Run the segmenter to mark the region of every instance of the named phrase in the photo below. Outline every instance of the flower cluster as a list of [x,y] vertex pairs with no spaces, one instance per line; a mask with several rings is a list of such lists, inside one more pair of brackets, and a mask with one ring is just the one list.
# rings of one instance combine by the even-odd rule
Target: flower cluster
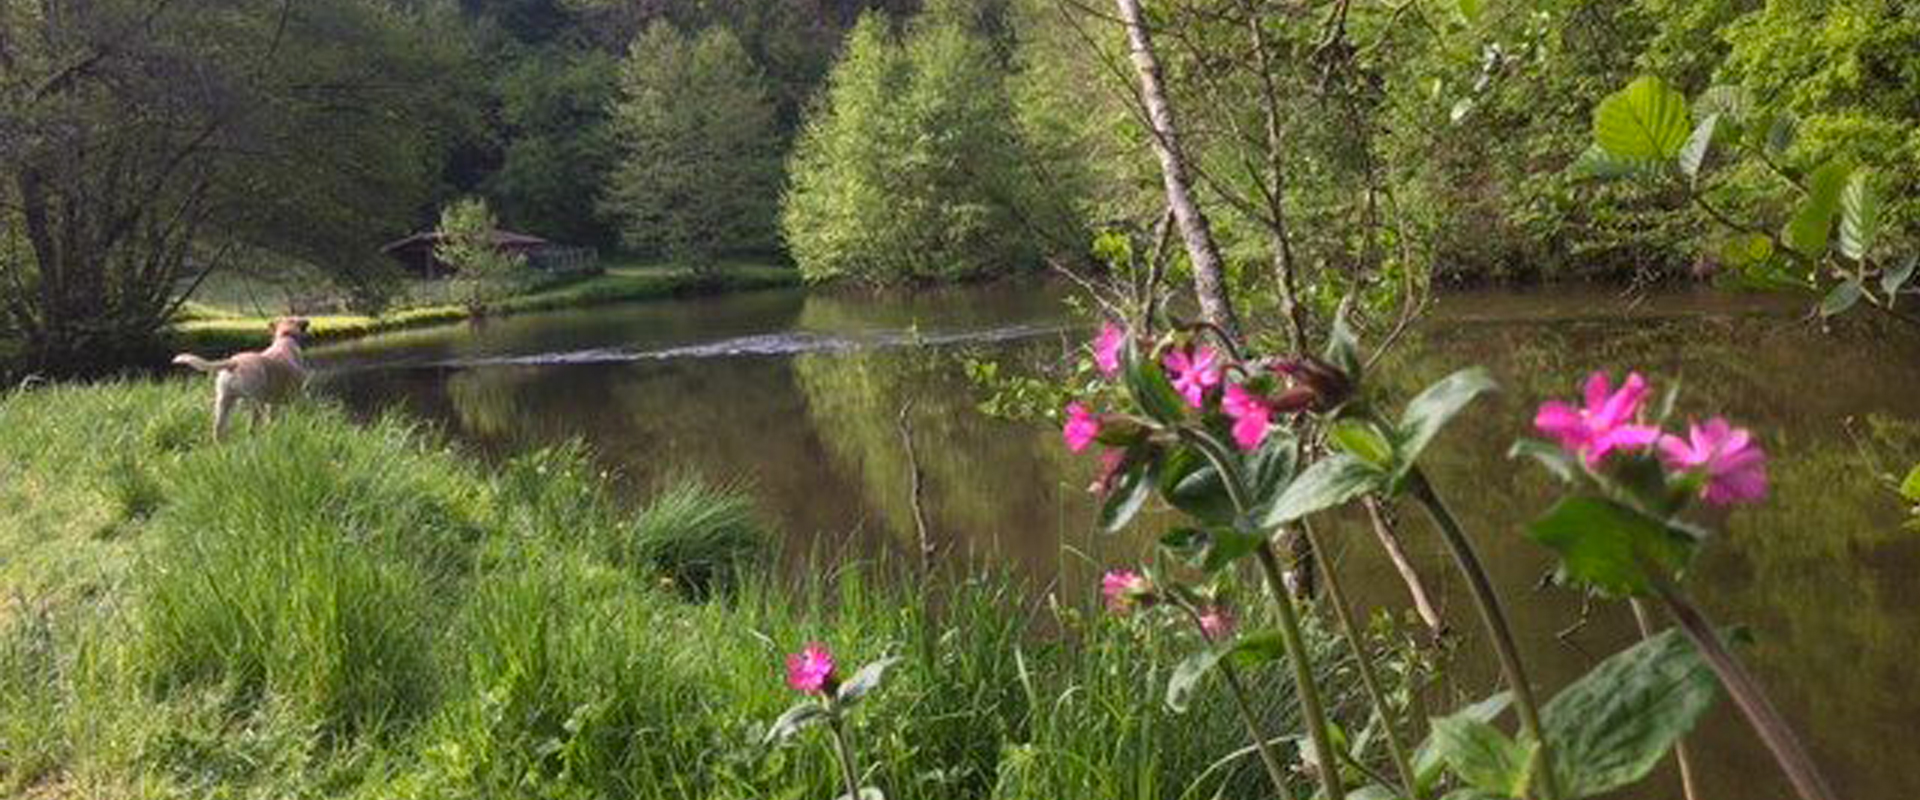
[[1660,428],[1640,422],[1643,402],[1652,388],[1638,372],[1630,373],[1616,391],[1607,372],[1597,371],[1588,378],[1584,388],[1584,408],[1552,400],[1540,406],[1534,420],[1535,427],[1594,470],[1600,468],[1611,453],[1656,449],[1660,461],[1669,472],[1702,480],[1700,495],[1708,503],[1718,505],[1758,501],[1767,494],[1766,457],[1747,430],[1734,427],[1720,416],[1690,425],[1687,438],[1664,433]]
[[[1234,443],[1243,450],[1259,449],[1280,416],[1307,410],[1323,410],[1338,404],[1350,391],[1346,378],[1339,370],[1312,357],[1245,362],[1234,361],[1217,348],[1195,341],[1183,341],[1158,347],[1159,358],[1148,367],[1159,369],[1182,402],[1203,416],[1216,413],[1224,420]],[[1124,437],[1113,428],[1124,416],[1101,415],[1079,400],[1066,405],[1062,434],[1069,449],[1078,454],[1099,440],[1111,443]],[[1117,378],[1123,367],[1123,357],[1133,337],[1127,329],[1108,321],[1090,345],[1095,365],[1108,379]],[[1093,488],[1102,489],[1111,484],[1111,472],[1123,463],[1111,450],[1102,454],[1105,471]]]

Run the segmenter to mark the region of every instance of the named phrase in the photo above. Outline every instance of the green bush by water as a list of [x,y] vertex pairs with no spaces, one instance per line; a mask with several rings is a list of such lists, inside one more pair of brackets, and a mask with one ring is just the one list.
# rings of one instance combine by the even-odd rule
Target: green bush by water
[[[850,664],[894,654],[905,659],[852,731],[874,784],[898,798],[1172,797],[1252,790],[1260,779],[1248,756],[1209,766],[1245,744],[1238,722],[1211,690],[1183,717],[1162,705],[1167,667],[1192,641],[1088,612],[1078,598],[1040,595],[1003,577],[977,575],[916,584],[869,563],[793,571],[772,568],[767,524],[737,491],[678,481],[633,512],[616,502],[580,446],[548,450],[487,470],[398,418],[358,425],[315,403],[217,446],[208,441],[202,382],[47,387],[0,397],[0,633],[0,792],[169,797],[824,797],[837,785],[821,742],[805,737],[771,749],[761,743],[768,725],[795,697],[779,678],[782,657],[810,640],[830,642]],[[662,586],[662,574],[684,587],[692,574],[739,565],[738,575],[702,603]],[[1274,731],[1290,728],[1281,675],[1254,675]]]

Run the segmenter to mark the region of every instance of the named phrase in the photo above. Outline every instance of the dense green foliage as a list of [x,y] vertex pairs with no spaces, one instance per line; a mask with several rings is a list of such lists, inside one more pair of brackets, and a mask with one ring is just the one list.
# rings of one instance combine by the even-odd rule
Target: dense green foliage
[[692,41],[666,22],[657,22],[633,43],[620,75],[621,97],[614,111],[614,133],[622,152],[602,209],[620,221],[624,244],[640,252],[661,253],[699,267],[720,252],[765,252],[774,250],[776,206],[781,179],[773,104],[760,74],[735,36],[723,28],[710,28]]
[[1035,266],[1046,221],[1029,214],[1040,187],[1015,131],[1000,58],[956,2],[917,17],[902,38],[882,15],[866,15],[850,34],[819,104],[796,145],[789,168],[791,185],[784,207],[783,228],[792,255],[810,281],[848,278],[876,284],[965,278]]
[[[1020,590],[1004,578],[958,575],[933,590],[892,582],[880,566],[842,565],[786,580],[766,567],[763,525],[732,492],[671,488],[633,514],[621,509],[578,447],[541,451],[488,472],[392,417],[360,428],[330,408],[303,408],[217,448],[208,443],[200,382],[42,388],[0,397],[0,458],[0,597],[0,791],[157,796],[495,797],[499,796],[752,797],[828,794],[836,779],[812,742],[762,746],[766,727],[795,697],[778,678],[780,656],[810,638],[833,642],[850,659],[904,656],[853,732],[892,798],[1097,796],[1168,797],[1187,791],[1241,793],[1256,780],[1244,761],[1212,762],[1242,739],[1216,685],[1202,685],[1185,717],[1154,703],[1167,678],[1153,656],[1189,649],[1191,642],[1066,607],[1025,613]],[[689,580],[691,568],[721,563],[743,567],[739,581],[700,604],[661,587]],[[1264,673],[1254,677],[1276,731],[1292,716]],[[1331,670],[1339,657],[1315,631],[1316,650]]]

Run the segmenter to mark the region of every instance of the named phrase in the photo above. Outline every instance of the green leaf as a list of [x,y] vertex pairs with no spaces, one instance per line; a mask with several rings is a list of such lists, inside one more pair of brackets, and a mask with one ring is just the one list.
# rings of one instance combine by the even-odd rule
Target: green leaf
[[1915,272],[1916,266],[1920,264],[1920,254],[1914,254],[1907,257],[1900,266],[1885,271],[1881,277],[1881,286],[1883,291],[1888,297],[1889,307],[1893,304],[1899,291]]
[[1677,155],[1689,135],[1690,127],[1685,97],[1656,77],[1642,76],[1623,89],[1603,99],[1593,112],[1593,140],[1612,157],[1627,160],[1668,160]]
[[1454,773],[1473,787],[1502,796],[1521,796],[1529,783],[1532,745],[1519,744],[1490,724],[1457,714],[1431,720],[1431,740],[1440,757]]
[[1227,654],[1227,650],[1209,647],[1186,657],[1176,664],[1169,677],[1167,685],[1165,701],[1167,708],[1175,713],[1185,713],[1189,708],[1192,695],[1204,677],[1209,674],[1221,659]]
[[791,707],[780,715],[771,726],[764,740],[765,743],[774,743],[788,738],[802,729],[825,720],[830,716],[830,712],[819,703],[812,701],[804,701]]
[[1808,182],[1808,193],[1784,230],[1782,237],[1788,246],[1804,255],[1818,257],[1826,250],[1834,219],[1839,209],[1840,197],[1851,169],[1842,162],[1828,162],[1814,171]]
[[1616,502],[1599,498],[1575,496],[1564,498],[1539,519],[1527,526],[1530,538],[1560,553],[1562,574],[1614,596],[1644,594],[1649,588],[1646,564],[1673,571],[1685,566],[1697,542],[1691,534],[1664,524]]
[[1115,532],[1125,527],[1144,505],[1151,493],[1154,482],[1152,478],[1154,459],[1130,454],[1126,457],[1133,462],[1115,481],[1102,505],[1099,515],[1099,523],[1106,532]]
[[[1420,794],[1427,794],[1436,785],[1446,763],[1436,737],[1431,734],[1419,747],[1414,756],[1412,765]],[[1513,696],[1511,691],[1501,691],[1483,700],[1464,708],[1452,715],[1483,723],[1491,723],[1510,705]]]
[[855,704],[880,685],[887,669],[902,660],[898,657],[887,657],[863,666],[847,681],[841,685],[837,693],[837,698],[840,703],[847,705]]
[[1819,306],[1819,314],[1823,317],[1831,317],[1846,312],[1861,299],[1863,292],[1862,284],[1857,279],[1848,279],[1836,285],[1822,300]]
[[1471,25],[1477,25],[1482,19],[1485,8],[1485,0],[1457,0],[1457,8],[1462,18]]
[[1564,797],[1579,798],[1605,794],[1643,779],[1716,700],[1718,681],[1691,641],[1673,628],[1606,659],[1547,703],[1542,712],[1542,725],[1552,747],[1556,783]]
[[1130,342],[1123,352],[1122,377],[1129,392],[1144,413],[1151,418],[1162,423],[1174,423],[1184,418],[1188,407],[1166,376],[1160,362],[1143,359],[1136,345]]
[[1751,93],[1741,86],[1724,84],[1711,87],[1702,92],[1694,104],[1695,112],[1703,116],[1718,116],[1724,121],[1737,126],[1744,126],[1753,113],[1754,105]]
[[1442,428],[1471,402],[1482,394],[1496,389],[1497,385],[1483,368],[1473,367],[1458,371],[1431,385],[1410,401],[1404,411],[1398,428],[1392,479],[1397,482],[1412,469],[1420,455]]
[[1391,464],[1393,452],[1389,441],[1369,423],[1355,419],[1342,419],[1332,426],[1329,436],[1340,449],[1374,465],[1384,468]]
[[1379,486],[1386,475],[1378,468],[1351,454],[1334,453],[1313,463],[1301,473],[1261,519],[1261,527],[1269,529],[1342,504]]
[[1575,177],[1586,177],[1608,180],[1639,177],[1658,173],[1660,162],[1653,160],[1620,158],[1613,155],[1596,144],[1584,151],[1568,168]]
[[1336,313],[1329,332],[1323,359],[1345,373],[1349,380],[1357,381],[1362,367],[1357,336],[1353,331],[1343,310]]
[[1175,528],[1160,537],[1160,545],[1189,565],[1210,574],[1232,564],[1255,550],[1263,539],[1260,535],[1242,531],[1230,526],[1222,525],[1203,529],[1188,527]]
[[1236,666],[1244,668],[1255,667],[1282,659],[1285,655],[1284,639],[1278,630],[1269,629],[1240,634],[1226,653],[1226,657]]
[[1678,163],[1682,173],[1690,179],[1697,179],[1715,134],[1720,118],[1719,114],[1707,114],[1697,124],[1678,154]]
[[1920,465],[1916,465],[1907,475],[1901,484],[1900,492],[1908,501],[1920,502]]
[[1243,470],[1251,505],[1249,516],[1258,519],[1279,497],[1296,475],[1297,441],[1291,434],[1280,429],[1270,430],[1266,440],[1259,449],[1245,456]]
[[1754,233],[1734,233],[1721,240],[1717,250],[1719,258],[1728,266],[1737,269],[1741,269],[1766,262],[1773,254],[1773,246],[1772,239],[1762,234]]
[[1838,247],[1843,254],[1855,261],[1864,261],[1878,238],[1881,225],[1881,203],[1870,182],[1870,171],[1856,169],[1848,179],[1840,197],[1840,233]]
[[1236,512],[1226,486],[1209,460],[1198,450],[1188,445],[1181,445],[1171,450],[1160,464],[1157,483],[1160,494],[1168,503],[1181,511],[1206,522],[1219,525],[1230,525],[1235,520]]
[[1575,456],[1556,444],[1536,439],[1524,438],[1515,441],[1508,451],[1508,458],[1532,458],[1548,469],[1552,474],[1563,482],[1571,483],[1577,479],[1580,474],[1580,467]]

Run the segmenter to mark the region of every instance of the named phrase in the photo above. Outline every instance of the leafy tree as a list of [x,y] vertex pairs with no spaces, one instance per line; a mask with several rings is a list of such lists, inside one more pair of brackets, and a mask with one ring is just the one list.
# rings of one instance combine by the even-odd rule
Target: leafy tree
[[726,251],[768,251],[775,246],[775,212],[779,188],[779,153],[772,106],[761,75],[735,37],[724,28],[710,28],[691,41],[668,23],[658,22],[634,42],[620,72],[621,97],[614,110],[615,131],[622,154],[602,208],[622,221],[622,239],[634,249],[667,254],[699,267]]
[[820,105],[802,132],[789,165],[790,186],[783,211],[783,228],[792,254],[810,281],[843,278],[879,283],[966,278],[1030,266],[1038,261],[1049,222],[1026,213],[1039,193],[1022,143],[1016,135],[1003,65],[985,40],[960,18],[932,12],[917,19],[904,42],[893,37],[884,18],[869,13],[856,24],[830,77]]
[[435,247],[434,256],[454,269],[464,285],[467,306],[477,314],[484,311],[489,304],[512,293],[523,281],[527,274],[526,259],[522,254],[501,249],[497,244],[498,221],[483,199],[469,198],[454,202],[443,210],[437,232],[440,238]]
[[614,243],[618,232],[599,215],[596,200],[602,193],[618,157],[610,130],[610,107],[618,91],[618,60],[598,51],[557,47],[539,51],[513,63],[498,84],[505,141],[500,167],[485,179],[484,193],[493,199],[508,226],[572,244],[601,246]]
[[374,246],[408,219],[430,194],[464,88],[453,76],[462,57],[441,18],[371,0],[302,4],[239,0],[215,15],[156,0],[57,4],[59,13],[40,13],[40,5],[0,5],[0,178],[0,253],[0,329],[19,340],[15,369],[53,374],[94,373],[150,356],[182,290],[238,249],[255,248],[310,261],[351,282],[379,263]]

